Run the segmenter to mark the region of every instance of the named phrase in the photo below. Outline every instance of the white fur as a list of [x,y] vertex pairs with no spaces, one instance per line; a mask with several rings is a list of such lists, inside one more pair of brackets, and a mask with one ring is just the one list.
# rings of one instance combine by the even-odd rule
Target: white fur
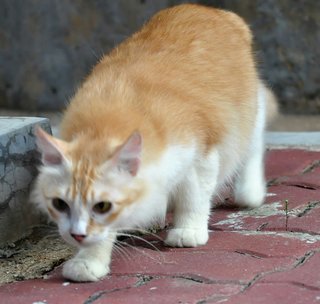
[[[111,227],[114,229],[131,229],[135,227],[141,227],[145,228],[155,221],[163,223],[164,221],[167,210],[167,205],[170,194],[179,182],[184,178],[185,174],[189,169],[195,157],[195,145],[183,146],[174,145],[168,148],[159,161],[148,166],[142,166],[136,177],[137,180],[141,180],[146,186],[146,193],[140,200],[130,205],[122,212],[121,217],[114,222]],[[115,200],[121,199],[121,193],[116,193],[116,189],[109,189],[105,183],[101,183],[101,191],[113,191]]]
[[[34,192],[35,201],[46,211],[46,205],[52,204],[50,199],[57,196],[70,204],[70,214],[60,214],[57,222],[61,234],[65,240],[79,247],[79,253],[64,265],[63,274],[66,278],[77,281],[95,281],[104,276],[108,273],[111,253],[116,231],[130,230],[136,227],[148,227],[152,222],[157,221],[163,222],[168,208],[168,202],[172,202],[173,215],[173,227],[169,232],[165,242],[171,246],[186,247],[193,247],[205,244],[208,239],[208,230],[207,226],[210,210],[210,202],[213,194],[217,194],[220,189],[236,174],[235,193],[235,199],[238,204],[251,207],[258,206],[263,203],[265,192],[265,184],[263,168],[263,133],[265,122],[265,87],[261,84],[258,94],[258,108],[255,126],[248,144],[244,150],[242,139],[238,129],[230,129],[229,133],[220,144],[204,155],[195,139],[192,143],[182,145],[170,144],[158,161],[150,165],[141,164],[136,176],[129,175],[130,170],[114,170],[111,165],[107,163],[100,169],[104,171],[93,184],[95,196],[89,191],[86,208],[79,195],[72,204],[67,196],[70,179],[69,167],[62,164],[53,168],[49,166],[42,169],[37,181],[37,186]],[[145,188],[144,195],[137,201],[124,208],[118,218],[109,225],[104,216],[94,214],[92,210],[94,203],[101,201],[102,192],[110,193],[108,200],[114,203],[111,212],[119,211],[121,206],[116,203],[124,198],[124,193],[121,189],[125,186],[129,190],[135,191],[139,186],[141,180]],[[88,234],[89,220],[91,219],[105,226],[98,231],[94,231]],[[81,244],[72,238],[72,234],[88,235]]]
[[173,192],[174,210],[174,227],[169,232],[166,241],[167,244],[171,246],[186,247],[194,247],[205,244],[208,239],[208,233],[207,224],[209,216],[210,206],[210,199],[216,187],[219,170],[219,155],[216,151],[212,151],[208,156],[203,159],[197,159],[187,172],[185,172],[184,177]]

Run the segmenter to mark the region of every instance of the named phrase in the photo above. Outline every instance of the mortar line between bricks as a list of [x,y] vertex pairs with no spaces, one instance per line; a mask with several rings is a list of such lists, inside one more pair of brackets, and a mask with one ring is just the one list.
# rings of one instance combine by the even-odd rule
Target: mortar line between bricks
[[285,283],[300,287],[302,287],[309,290],[316,291],[320,291],[320,288],[318,287],[313,286],[302,283],[301,282],[293,281],[287,280],[289,281],[283,280],[285,281],[277,281],[269,280],[267,281],[259,283],[262,284],[274,284]]
[[297,214],[296,213],[296,217],[301,217],[305,215],[314,209],[317,208],[320,203],[320,201],[309,201],[307,205],[302,211]]
[[[294,281],[288,281],[286,282],[295,286],[302,287],[309,290],[316,291],[320,291],[320,288],[318,287],[311,286],[306,284]],[[277,283],[279,282],[275,282],[273,283]],[[271,280],[270,282],[272,282]]]
[[308,241],[308,239],[312,239],[313,243],[320,241],[320,235],[319,233],[305,232],[285,231],[267,231],[247,230],[231,230],[230,232],[247,235],[263,235],[278,236],[286,238],[292,238],[297,239],[303,241]]
[[162,278],[175,278],[188,280],[201,284],[216,285],[214,284],[228,285],[232,284],[235,285],[239,285],[241,286],[246,284],[244,283],[242,283],[238,280],[214,280],[199,276],[195,275],[184,274],[182,275],[166,276],[162,276]]
[[119,288],[110,289],[112,290],[102,291],[96,292],[88,297],[83,303],[84,304],[91,304],[93,303],[104,295],[110,294],[114,292],[125,290],[128,290],[134,287],[132,286],[129,287]]
[[294,267],[295,268],[297,268],[303,265],[317,252],[319,252],[320,249],[316,250],[313,250],[308,252],[302,257],[298,259]]
[[315,169],[320,166],[320,160],[317,160],[315,161],[309,165],[304,168],[301,173],[304,174],[311,172]]
[[[230,295],[218,295],[214,294],[208,296],[204,299],[199,300],[195,303],[198,304],[206,304],[208,300],[209,301],[214,301],[214,303],[218,302],[216,301],[223,302],[229,299]],[[221,282],[228,285],[232,284],[237,285],[243,286],[248,284],[242,283],[239,281],[216,281],[216,284],[221,284]],[[240,291],[233,295],[230,296],[232,296],[239,295],[237,294],[242,293],[243,289],[240,290]]]
[[107,295],[111,293],[124,290],[128,290],[130,289],[139,287],[147,284],[155,278],[154,276],[148,275],[139,274],[135,275],[126,275],[120,274],[122,275],[116,275],[114,276],[121,277],[134,277],[138,279],[138,281],[132,286],[130,286],[122,288],[116,288],[109,290],[96,292],[88,297],[83,303],[84,304],[91,304],[93,303],[104,295]]
[[278,185],[287,186],[293,187],[300,188],[307,190],[312,190],[314,191],[319,189],[319,186],[311,185],[307,184],[309,183],[300,182],[302,183],[296,182],[284,181]]
[[162,279],[166,279],[170,278],[175,279],[183,279],[192,281],[201,284],[206,284],[210,285],[210,284],[214,285],[215,284],[227,285],[229,284],[238,285],[242,286],[246,284],[238,280],[214,280],[201,276],[190,273],[186,273],[178,275],[174,275],[168,274],[169,275],[162,274],[158,274],[154,273],[156,274],[150,274],[146,275],[142,274],[113,274],[113,276],[122,277],[135,277],[142,281],[140,282],[135,283],[133,287],[139,287],[145,285],[154,280]]
[[204,299],[199,300],[195,303],[198,304],[217,303],[222,303],[228,300],[230,297],[235,296],[239,294],[239,291],[238,293],[231,295],[220,295],[214,294],[209,296]]
[[[292,182],[284,180],[281,178],[275,178],[270,180],[267,183],[267,187],[276,186],[280,186],[295,187],[304,189],[309,190],[318,190],[319,188],[319,186],[314,185],[310,185],[307,183],[303,183],[302,181],[300,185],[298,182]],[[303,173],[300,174],[303,175]]]

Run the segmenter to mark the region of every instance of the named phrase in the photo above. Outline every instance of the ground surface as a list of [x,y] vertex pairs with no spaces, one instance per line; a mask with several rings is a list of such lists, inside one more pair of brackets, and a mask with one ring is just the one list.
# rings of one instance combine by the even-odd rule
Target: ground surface
[[[34,229],[33,233],[25,239],[15,243],[0,249],[0,285],[6,283],[11,283],[11,282],[37,278],[43,278],[50,271],[72,256],[74,250],[59,237],[56,227],[45,225]],[[0,295],[1,293],[1,286],[0,288]],[[0,302],[2,304],[1,299]]]
[[[74,283],[65,281],[61,275],[61,265],[48,273],[42,268],[42,278],[6,284],[0,287],[0,303],[24,304],[39,303],[53,304],[58,303],[110,303],[114,304],[125,303],[195,303],[200,304],[211,303],[262,304],[277,303],[304,304],[320,303],[320,153],[300,150],[274,150],[268,152],[266,158],[266,172],[269,183],[267,203],[256,210],[240,210],[233,207],[230,201],[215,207],[210,221],[210,239],[207,245],[196,248],[166,248],[158,237],[163,238],[165,231],[160,232],[157,236],[147,236],[143,238],[150,242],[127,240],[127,246],[122,254],[115,252],[111,267],[112,274],[98,283]],[[55,242],[53,247],[44,247],[36,260],[40,264],[46,261],[48,253],[57,250]],[[59,257],[61,263],[70,253],[66,251],[63,257]],[[2,261],[3,265],[10,262],[9,258]]]

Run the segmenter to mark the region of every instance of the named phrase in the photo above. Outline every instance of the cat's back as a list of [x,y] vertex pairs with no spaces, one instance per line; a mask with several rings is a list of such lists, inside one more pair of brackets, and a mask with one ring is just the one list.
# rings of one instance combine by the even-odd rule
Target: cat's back
[[[139,111],[143,112],[143,122],[137,124],[139,117],[131,123],[127,119],[125,128],[119,127],[126,134],[135,129],[140,129],[142,133],[148,133],[145,129],[150,128],[150,124],[157,125],[164,135],[174,138],[196,136],[203,138],[208,145],[219,142],[230,127],[228,123],[248,136],[254,120],[257,75],[252,54],[250,30],[242,19],[233,13],[191,4],[185,4],[161,11],[154,16],[136,33],[118,46],[101,60],[75,97],[67,113],[64,125],[69,137],[76,128],[78,133],[81,128],[92,125],[92,120],[99,121],[99,126],[109,124],[105,117],[105,112],[116,107],[110,128],[115,126],[116,115],[125,117],[126,112]],[[90,111],[88,111],[88,100],[95,100],[90,105]]]
[[[220,38],[224,39],[227,37],[219,37],[220,34],[224,34],[230,31],[236,31],[236,35],[250,43],[251,43],[252,36],[248,27],[241,17],[231,12],[211,7],[207,7],[195,4],[185,4],[165,9],[153,16],[138,34],[144,38],[156,38],[162,42],[161,39],[173,38],[172,42],[176,40],[183,44],[189,40],[177,39],[179,37],[193,39],[198,38],[200,39],[206,36],[214,33],[214,36],[209,37],[211,41]],[[189,34],[189,38],[185,36]]]
[[[184,4],[160,11],[145,24],[142,29],[121,44],[102,60],[105,68],[111,67],[112,70],[126,76],[135,86],[136,91],[143,92],[147,86],[153,87],[154,91],[171,92],[177,93],[184,102],[197,100],[201,103],[202,99],[207,101],[210,94],[212,100],[219,102],[220,97],[227,96],[230,102],[236,102],[240,99],[251,100],[257,81],[256,67],[252,50],[252,39],[250,30],[244,21],[236,14],[222,10],[193,4]],[[172,103],[173,99],[168,98],[168,102]]]
[[[231,127],[238,128],[245,138],[251,132],[256,108],[256,99],[258,80],[255,62],[252,50],[252,36],[249,27],[240,17],[233,13],[218,9],[192,4],[183,4],[159,12],[138,32],[120,47],[116,56],[127,56],[126,66],[128,73],[135,77],[137,86],[142,95],[141,99],[146,101],[146,107],[150,106],[150,100],[156,104],[162,103],[163,116],[168,118],[163,120],[174,130],[186,129],[186,133],[191,130],[206,130],[207,143],[217,143]],[[154,88],[146,91],[155,93],[152,99],[143,93],[146,88]],[[183,113],[177,121],[177,113]]]

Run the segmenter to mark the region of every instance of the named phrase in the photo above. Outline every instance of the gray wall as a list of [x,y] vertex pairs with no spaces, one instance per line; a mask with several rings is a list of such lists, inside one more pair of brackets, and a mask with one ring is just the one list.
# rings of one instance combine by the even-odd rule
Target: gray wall
[[[0,0],[0,107],[33,110],[54,110],[61,109],[93,66],[102,55],[137,29],[154,13],[162,8],[189,1],[171,0],[81,0],[74,1],[53,0]],[[235,11],[245,18],[251,25],[256,37],[257,56],[263,76],[274,89],[278,96],[284,111],[302,113],[320,113],[319,67],[320,43],[320,0],[223,0],[201,1],[193,1],[221,7]]]

